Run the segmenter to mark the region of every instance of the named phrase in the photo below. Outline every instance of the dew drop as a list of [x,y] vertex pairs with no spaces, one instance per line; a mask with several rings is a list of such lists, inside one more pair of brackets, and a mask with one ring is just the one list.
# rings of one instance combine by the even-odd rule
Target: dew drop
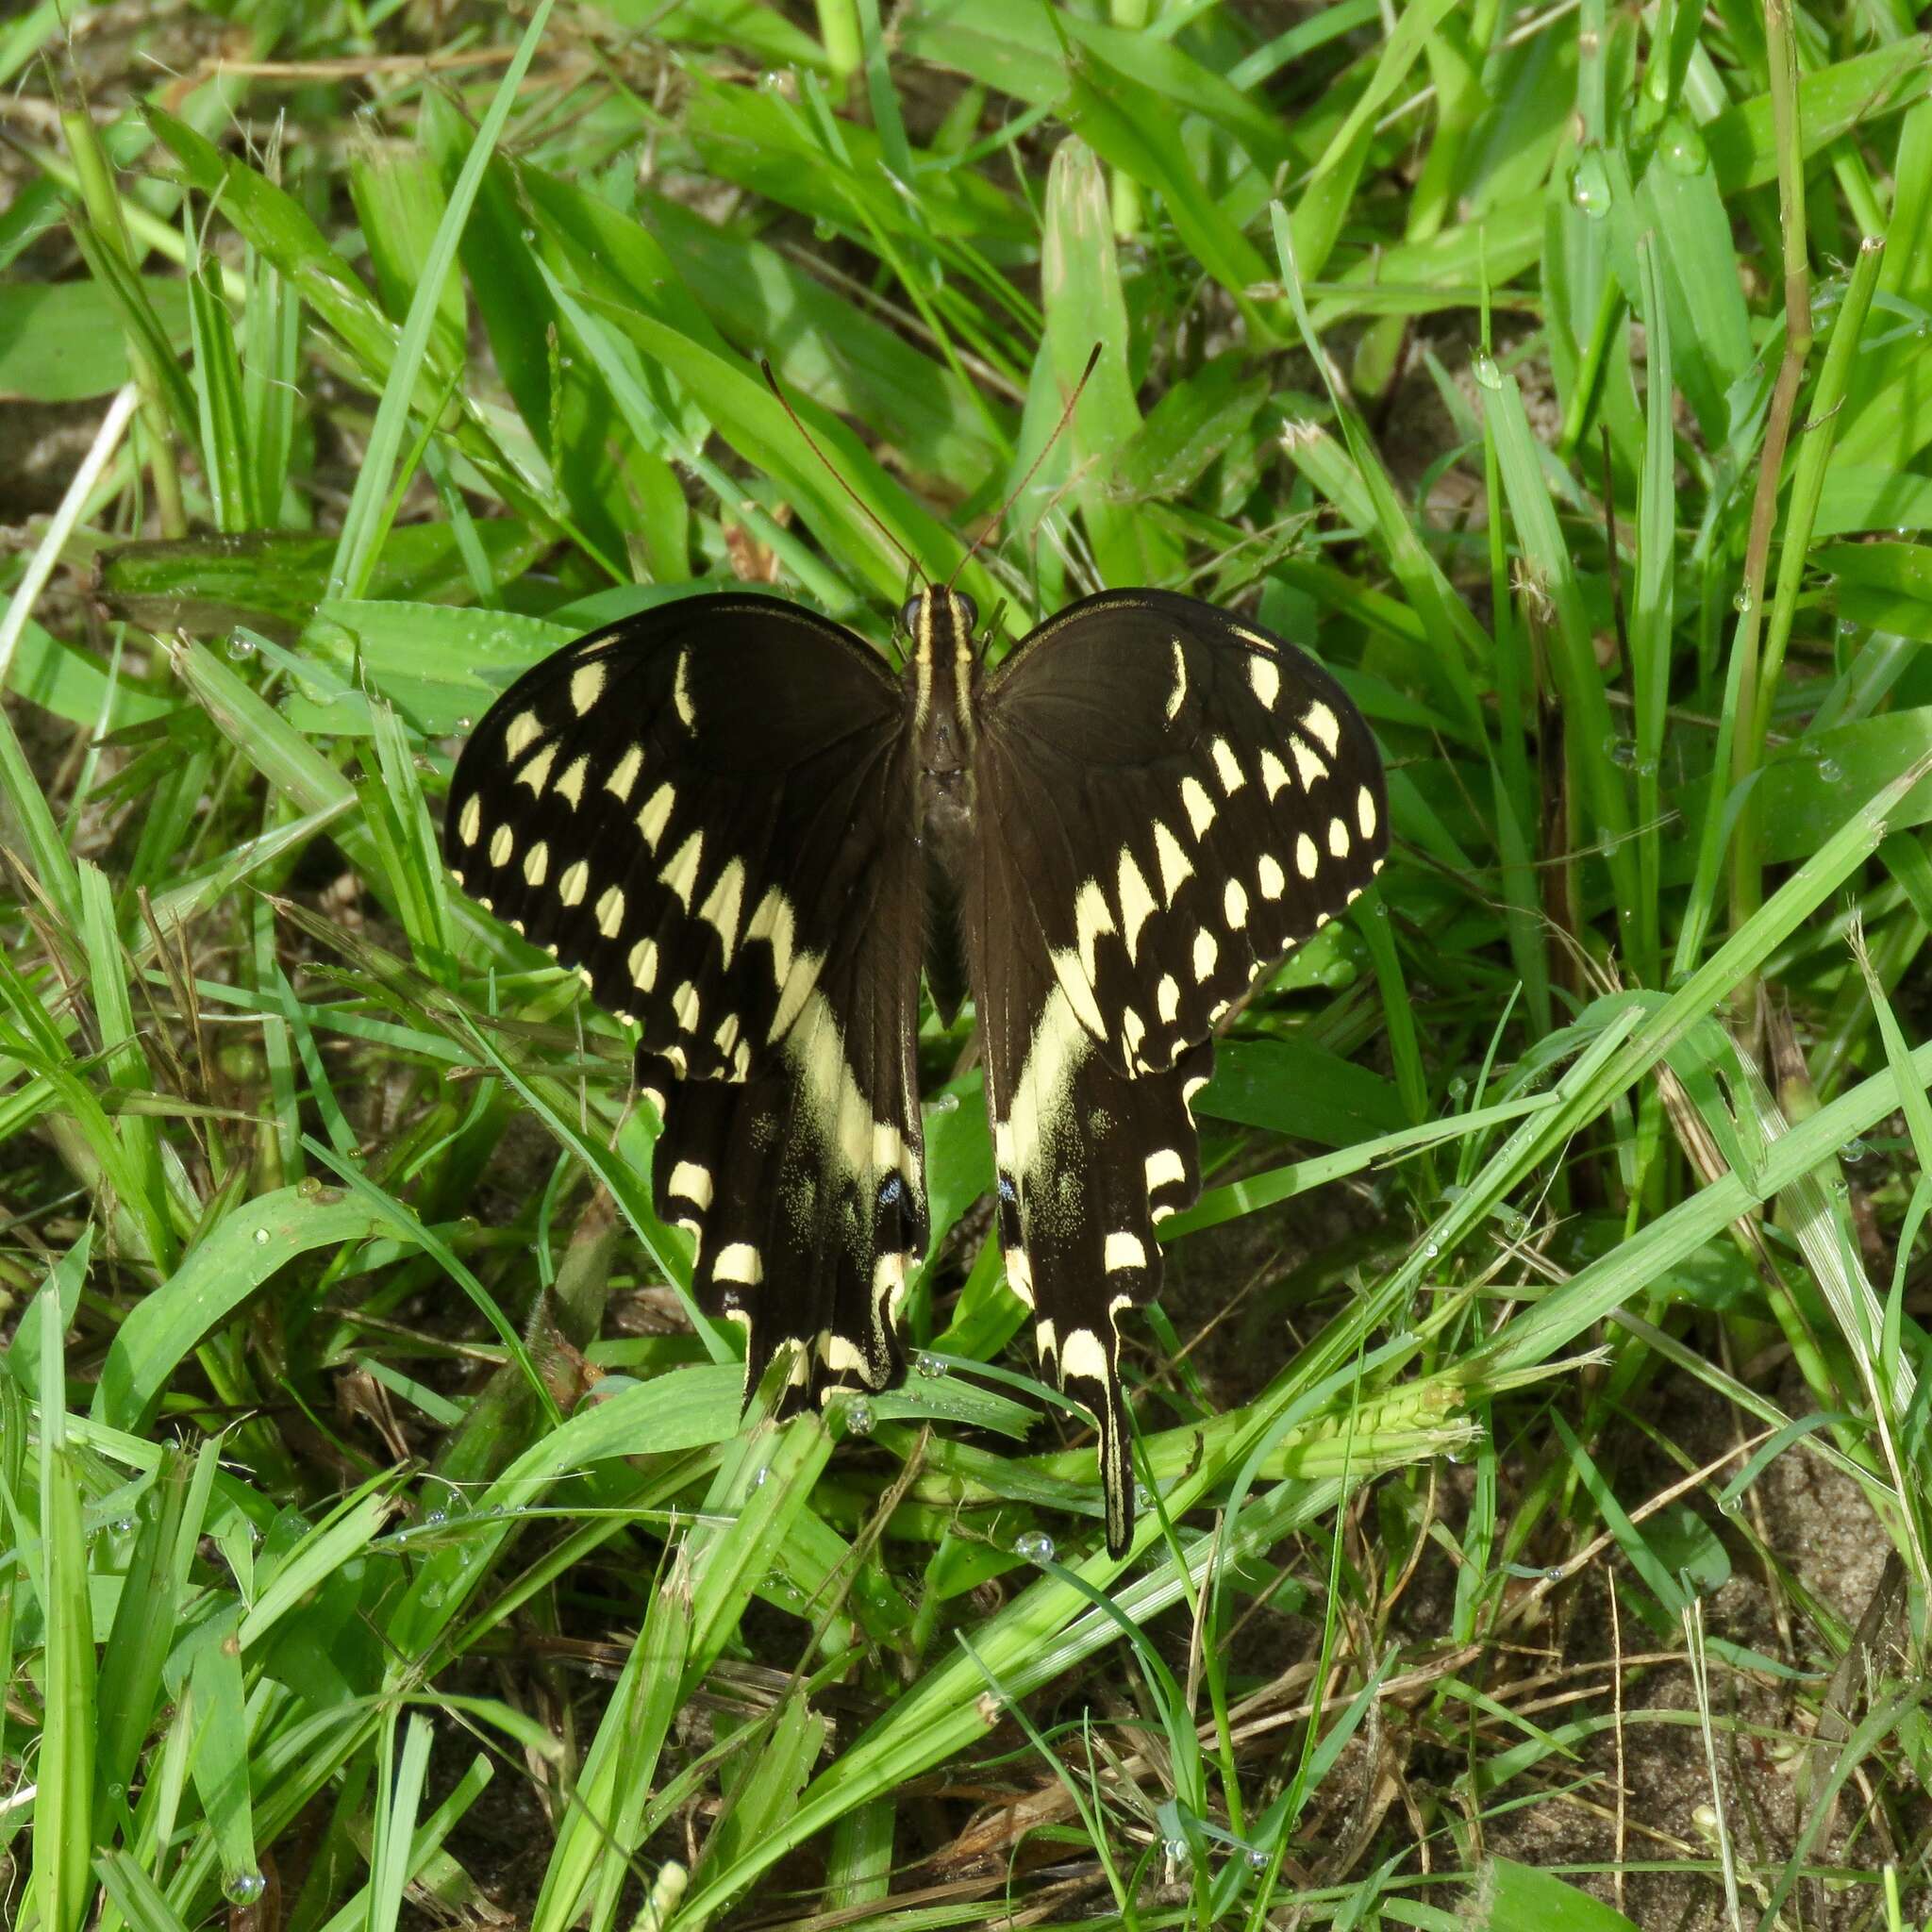
[[1503,387],[1503,373],[1492,356],[1486,352],[1479,351],[1473,359],[1472,372],[1477,383],[1487,389],[1499,391]]
[[836,225],[827,218],[820,217],[813,222],[814,238],[821,242],[830,242],[837,239],[838,231]]
[[921,1351],[916,1359],[917,1374],[926,1380],[937,1380],[944,1377],[947,1372],[945,1363],[938,1357],[930,1352]]
[[262,1873],[253,1870],[238,1870],[225,1874],[223,1884],[224,1895],[229,1902],[240,1905],[251,1905],[258,1902],[266,1895],[267,1882]]
[[1440,1244],[1432,1239],[1425,1243],[1424,1254],[1427,1258],[1436,1258],[1441,1253]]
[[1561,1565],[1551,1565],[1544,1572],[1544,1578],[1551,1583],[1560,1582],[1564,1575],[1564,1571]]
[[1576,164],[1572,180],[1572,199],[1576,208],[1590,219],[1601,220],[1608,213],[1611,202],[1608,175],[1601,153],[1592,149],[1585,152]]
[[1271,1861],[1271,1854],[1263,1848],[1257,1846],[1250,1846],[1245,1853],[1246,1863],[1251,1870],[1257,1872],[1264,1871]]
[[1605,740],[1603,748],[1606,756],[1613,763],[1624,769],[1633,769],[1636,763],[1637,752],[1635,742],[1631,740],[1613,735]]
[[264,1246],[268,1244],[270,1238],[267,1228],[258,1227],[254,1233],[254,1240],[257,1244]]
[[1836,759],[1827,757],[1820,759],[1817,768],[1818,776],[1826,785],[1836,785],[1841,782],[1843,775],[1842,769]]
[[1740,590],[1733,598],[1733,608],[1739,614],[1746,614],[1751,610],[1753,602],[1750,591],[1747,587]]
[[862,1397],[856,1397],[847,1404],[845,1410],[845,1426],[849,1435],[869,1436],[874,1427],[874,1415],[869,1401]]
[[244,661],[254,656],[257,648],[253,640],[239,631],[230,636],[226,645],[226,655],[235,661]]
[[1014,1554],[1030,1562],[1041,1564],[1053,1560],[1056,1551],[1056,1546],[1052,1538],[1041,1530],[1028,1530],[1016,1538],[1013,1546]]
[[1674,116],[1663,142],[1661,152],[1666,166],[1680,175],[1694,175],[1703,172],[1707,164],[1707,154],[1701,137],[1691,123]]
[[537,232],[533,226],[525,226],[520,231],[522,241],[526,244],[534,243],[537,239]]
[[447,1511],[440,1507],[427,1511],[423,1520],[425,1527],[438,1527],[447,1523],[448,1519]]
[[956,1093],[945,1093],[937,1097],[931,1104],[931,1111],[941,1114],[950,1114],[958,1110],[960,1104],[960,1097]]
[[1190,1862],[1189,1847],[1184,1840],[1174,1838],[1166,1840],[1163,1847],[1167,1859],[1173,1864],[1185,1864]]
[[465,735],[469,734],[474,728],[474,720],[468,715],[461,715],[457,718],[454,724],[454,729],[457,734]]

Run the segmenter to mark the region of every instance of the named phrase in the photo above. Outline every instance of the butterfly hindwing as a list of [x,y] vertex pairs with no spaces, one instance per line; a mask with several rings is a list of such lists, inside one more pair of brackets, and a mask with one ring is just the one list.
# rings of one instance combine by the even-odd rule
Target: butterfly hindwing
[[601,1006],[639,1024],[638,1077],[664,1121],[653,1162],[658,1210],[694,1234],[699,1291],[752,1328],[748,1367],[754,1378],[786,1340],[800,1343],[793,1382],[818,1390],[850,1377],[879,1388],[896,1365],[891,1313],[926,1235],[923,1147],[914,1062],[923,862],[914,835],[914,764],[899,688],[878,658],[839,625],[777,599],[725,593],[666,604],[563,648],[517,680],[478,725],[456,767],[444,836],[451,871],[481,903],[581,973]]
[[1190,1103],[1211,1069],[1211,1029],[1259,970],[1340,911],[1376,874],[1387,847],[1386,791],[1374,741],[1354,706],[1319,664],[1284,641],[1187,597],[1141,590],[1090,597],[1034,632],[987,682],[978,700],[974,778],[978,827],[964,910],[992,1116],[1009,1283],[1032,1305],[1041,1357],[1100,1420],[1110,1549],[1125,1549],[1133,1498],[1117,1369],[1117,1316],[1158,1289],[1155,1223],[1196,1198],[1200,1170]]

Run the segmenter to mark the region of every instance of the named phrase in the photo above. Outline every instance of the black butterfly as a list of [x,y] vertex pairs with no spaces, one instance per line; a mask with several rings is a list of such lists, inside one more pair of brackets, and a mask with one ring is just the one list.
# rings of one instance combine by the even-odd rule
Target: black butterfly
[[788,1343],[794,1403],[844,1383],[880,1389],[899,1372],[898,1308],[929,1236],[915,1052],[922,965],[945,1018],[970,987],[981,1039],[1008,1283],[1034,1313],[1038,1352],[1099,1422],[1108,1550],[1124,1553],[1135,1515],[1130,1445],[1117,1370],[1119,1313],[1158,1291],[1157,1222],[1196,1199],[1200,1166],[1191,1104],[1212,1069],[1211,1030],[1258,970],[1352,902],[1380,869],[1389,837],[1383,769],[1370,730],[1336,682],[1302,650],[1190,597],[1146,589],[1087,597],[1035,631],[993,672],[983,670],[972,601],[947,588],[922,590],[901,613],[910,651],[901,675],[840,625],[779,599],[734,591],[666,604],[566,646],[522,676],[490,710],[457,763],[444,838],[450,870],[479,902],[579,971],[599,1003],[640,1026],[637,1076],[663,1122],[653,1172],[658,1211],[694,1235],[697,1287],[748,1329],[747,1389]]

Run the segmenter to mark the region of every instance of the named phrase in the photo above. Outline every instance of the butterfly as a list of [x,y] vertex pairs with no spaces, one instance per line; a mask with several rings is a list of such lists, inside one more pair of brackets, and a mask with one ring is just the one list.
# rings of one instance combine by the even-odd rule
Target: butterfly
[[902,671],[832,620],[775,597],[730,590],[666,603],[569,643],[518,678],[484,716],[456,763],[443,838],[450,871],[480,905],[578,971],[598,1003],[638,1029],[636,1080],[661,1121],[652,1173],[657,1210],[694,1238],[696,1289],[747,1332],[747,1392],[786,1349],[789,1406],[896,1378],[900,1309],[929,1233],[917,1057],[922,971],[948,1024],[970,990],[979,1035],[1007,1284],[1031,1312],[1039,1358],[1097,1420],[1108,1549],[1124,1555],[1136,1515],[1131,1447],[1119,1369],[1121,1314],[1158,1289],[1158,1223],[1196,1200],[1201,1176],[1192,1103],[1211,1074],[1214,1028],[1261,969],[1350,905],[1382,867],[1388,841],[1386,780],[1373,734],[1338,682],[1307,654],[1258,626],[1167,590],[1112,590],[1084,598],[1037,628],[991,670],[970,597],[928,584],[901,611]]

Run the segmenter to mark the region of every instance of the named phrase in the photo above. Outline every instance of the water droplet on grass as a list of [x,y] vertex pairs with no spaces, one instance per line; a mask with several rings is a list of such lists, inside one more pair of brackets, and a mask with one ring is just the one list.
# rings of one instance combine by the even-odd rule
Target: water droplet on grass
[[1608,175],[1600,151],[1590,149],[1578,158],[1572,178],[1572,200],[1578,209],[1592,220],[1602,220],[1608,212],[1612,202]]
[[1667,167],[1681,175],[1695,175],[1703,172],[1707,165],[1707,154],[1701,136],[1691,123],[1673,116],[1661,146],[1662,157]]
[[1013,1546],[1014,1554],[1030,1562],[1044,1563],[1052,1560],[1056,1552],[1056,1546],[1052,1538],[1043,1531],[1030,1529],[1016,1538]]

